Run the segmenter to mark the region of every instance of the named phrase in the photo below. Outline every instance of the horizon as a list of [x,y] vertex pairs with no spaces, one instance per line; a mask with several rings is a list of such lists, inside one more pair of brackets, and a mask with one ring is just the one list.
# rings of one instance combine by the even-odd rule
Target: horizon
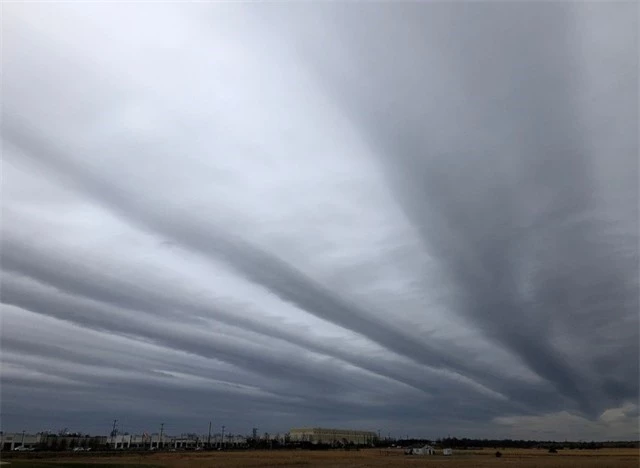
[[[579,439],[573,440],[567,439],[563,440],[549,439],[516,439],[505,437],[471,437],[450,435],[434,438],[415,436],[394,436],[388,437],[381,433],[380,441],[386,442],[425,441],[436,444],[451,440],[477,442],[509,441],[514,442],[583,444],[596,443],[602,444],[611,443],[633,443],[640,444],[640,439],[629,439],[593,440]],[[114,437],[109,434],[92,434],[79,431],[70,431],[63,433],[45,430],[34,432],[25,431],[25,436],[43,434],[60,437]],[[208,432],[183,431],[179,433],[163,432],[163,437],[179,437],[187,435],[194,435],[198,437],[207,438]],[[290,430],[299,428],[291,428],[285,431],[257,433],[257,439],[263,439],[266,433],[271,437],[285,436],[289,434]],[[161,432],[151,432],[147,431],[139,432],[123,432],[118,431],[117,436],[140,436],[146,434],[150,436],[159,435]],[[314,429],[334,430],[350,430],[363,431],[375,433],[376,431],[359,428],[324,428],[314,427]],[[224,432],[225,436],[253,438],[251,432],[242,433]],[[22,434],[23,431],[0,430],[0,434]],[[211,439],[221,438],[222,433],[211,431]]]
[[2,7],[2,178],[0,240],[2,322],[0,382],[2,426],[25,430],[69,427],[91,433],[108,429],[113,418],[132,433],[161,423],[177,433],[219,422],[234,433],[255,427],[269,433],[306,425],[382,430],[382,434],[424,434],[427,439],[450,433],[515,439],[636,440],[640,439],[640,248],[638,136],[638,5],[634,2],[289,3],[4,3]]

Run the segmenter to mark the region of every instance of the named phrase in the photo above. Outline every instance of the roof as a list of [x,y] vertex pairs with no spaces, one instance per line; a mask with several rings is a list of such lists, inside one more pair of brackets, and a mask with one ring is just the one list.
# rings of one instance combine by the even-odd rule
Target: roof
[[343,432],[363,434],[376,435],[376,433],[372,431],[367,431],[355,429],[335,428],[308,427],[304,428],[294,428],[290,429],[289,433],[296,432],[315,432],[313,431],[322,432],[334,432],[339,433]]

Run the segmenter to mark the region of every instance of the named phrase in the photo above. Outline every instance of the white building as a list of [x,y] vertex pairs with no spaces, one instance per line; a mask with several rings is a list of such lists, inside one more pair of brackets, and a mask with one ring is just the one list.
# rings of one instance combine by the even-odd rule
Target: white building
[[353,430],[318,428],[296,428],[289,431],[290,440],[298,442],[310,442],[314,444],[331,444],[335,443],[364,445],[365,444],[370,444],[377,440],[377,436],[376,432]]
[[225,435],[225,441],[224,439],[225,446],[238,446],[245,445],[247,442],[247,437],[242,435]]
[[170,448],[174,438],[166,435],[163,435],[161,439],[159,434],[153,434],[149,435],[145,434],[141,435],[125,434],[118,434],[118,435],[107,437],[107,444],[114,449],[145,449],[163,447]]
[[451,456],[453,453],[452,449],[450,448],[444,448],[443,451],[443,455],[447,456]]
[[108,437],[106,442],[111,448],[118,449],[155,449],[159,448],[172,449],[194,449],[199,447],[206,448],[208,441],[212,447],[235,447],[247,444],[247,437],[240,435],[225,434],[223,439],[222,434],[211,434],[211,438],[207,435],[187,434],[183,434],[179,436],[171,436],[163,434],[162,439],[158,433],[138,435],[122,434]]
[[434,455],[435,453],[435,448],[429,445],[423,445],[425,446],[412,447],[408,448],[405,452],[405,454],[412,455]]
[[196,435],[196,437],[190,436],[183,436],[179,437],[174,437],[168,444],[170,448],[178,449],[179,448],[189,449],[193,449],[197,447],[202,446],[202,439]]
[[29,434],[21,432],[19,433],[6,433],[0,432],[0,450],[13,450],[19,447],[34,448],[42,442],[42,434]]

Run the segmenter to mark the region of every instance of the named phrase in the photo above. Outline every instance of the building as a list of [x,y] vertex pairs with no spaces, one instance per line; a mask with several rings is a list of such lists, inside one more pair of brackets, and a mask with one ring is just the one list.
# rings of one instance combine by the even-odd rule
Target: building
[[161,439],[159,434],[145,434],[140,435],[126,434],[120,434],[109,436],[106,441],[107,446],[111,449],[136,449],[167,448],[178,447],[175,444],[175,438],[163,434]]
[[6,433],[2,432],[0,435],[0,450],[13,450],[17,448],[22,447],[29,449],[34,449],[41,444],[43,438],[43,434],[26,434],[25,432],[15,433]]
[[228,434],[230,435],[225,435],[224,442],[225,446],[238,447],[243,446],[247,444],[247,437],[242,435],[236,435]]
[[444,448],[443,451],[443,455],[447,456],[451,456],[453,453],[452,449],[450,448]]
[[377,440],[377,436],[376,432],[339,429],[313,428],[294,428],[289,431],[290,442],[309,442],[315,444],[353,444],[360,445],[371,444]]
[[45,432],[36,434],[0,432],[0,450],[11,451],[23,447],[26,449],[51,450],[65,450],[77,448],[90,449],[95,449],[104,448],[107,442],[107,438],[103,436],[98,436],[92,437],[88,435],[76,434],[58,435]]
[[410,455],[435,455],[435,450],[433,446],[427,445],[422,446],[418,445],[415,445],[410,447],[405,450],[405,454]]
[[202,446],[203,442],[201,438],[197,436],[189,435],[183,435],[179,437],[173,437],[170,443],[170,448],[181,449],[194,449]]
[[126,434],[120,434],[108,437],[106,441],[109,448],[119,450],[126,450],[130,449],[134,450],[165,449],[188,449],[205,448],[208,444],[212,447],[236,447],[245,446],[247,442],[247,437],[239,435],[225,434],[223,439],[222,434],[211,434],[210,439],[208,435],[188,434],[183,434],[179,436],[171,436],[163,433],[161,440],[159,433],[145,434],[140,435]]
[[77,434],[58,435],[56,434],[43,434],[41,438],[41,443],[40,448],[43,450],[63,450],[72,449],[77,447],[95,450],[105,448],[107,443],[107,436],[93,436]]

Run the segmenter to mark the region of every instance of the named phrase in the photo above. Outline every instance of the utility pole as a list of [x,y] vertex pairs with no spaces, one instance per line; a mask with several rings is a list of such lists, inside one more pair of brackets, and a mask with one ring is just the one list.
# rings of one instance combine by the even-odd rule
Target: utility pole
[[208,435],[207,444],[207,448],[210,448],[211,440],[211,431],[212,423],[210,420],[209,424]]
[[[162,443],[163,435],[163,431],[164,423],[161,423],[160,432],[159,440],[158,445],[159,450],[160,448],[160,444]],[[163,447],[163,444],[162,445]]]
[[224,446],[224,439],[225,427],[226,426],[222,425],[221,442],[221,448],[225,447]]
[[112,430],[110,436],[111,434],[111,443],[113,444],[113,448],[115,448],[116,443],[116,439],[117,431],[116,429],[118,420],[114,418]]
[[24,447],[25,437],[25,430],[23,430],[22,433],[22,439],[21,446]]

